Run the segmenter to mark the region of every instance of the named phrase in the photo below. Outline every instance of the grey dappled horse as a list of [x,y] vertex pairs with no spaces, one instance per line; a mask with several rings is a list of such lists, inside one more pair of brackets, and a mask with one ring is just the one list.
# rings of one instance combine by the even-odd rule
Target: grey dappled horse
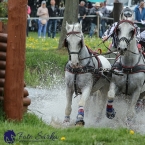
[[136,36],[135,35],[136,31],[133,22],[132,22],[128,20],[124,20],[120,21],[116,28],[115,32],[116,34],[118,43],[117,48],[119,52],[120,56],[116,59],[116,63],[112,66],[112,69],[121,75],[112,74],[112,78],[110,83],[110,87],[108,92],[108,96],[107,113],[107,117],[111,119],[115,117],[115,112],[113,106],[113,101],[116,95],[120,93],[123,93],[130,96],[131,97],[128,97],[130,103],[129,103],[127,111],[127,121],[132,121],[134,117],[135,113],[135,109],[136,103],[139,98],[139,96],[142,97],[141,93],[144,92],[145,88],[144,84],[145,78],[145,67],[144,58],[141,51],[137,48]]
[[100,90],[102,94],[102,97],[99,104],[95,104],[100,106],[100,110],[96,110],[97,113],[98,111],[97,117],[101,117],[103,109],[104,109],[106,104],[107,94],[109,88],[109,84],[107,80],[105,78],[101,77],[102,70],[111,68],[111,66],[108,60],[104,57],[103,56],[93,57],[93,54],[89,50],[84,44],[84,39],[82,31],[82,27],[81,23],[72,24],[68,24],[66,21],[66,29],[67,33],[65,41],[65,47],[67,48],[69,56],[69,60],[67,64],[66,63],[65,71],[66,91],[66,98],[67,100],[65,112],[65,116],[64,123],[69,122],[70,122],[70,116],[72,109],[71,107],[73,94],[75,91],[76,95],[80,94],[81,95],[81,99],[78,103],[78,112],[76,121],[76,125],[80,124],[84,126],[84,107],[87,100],[94,91]]

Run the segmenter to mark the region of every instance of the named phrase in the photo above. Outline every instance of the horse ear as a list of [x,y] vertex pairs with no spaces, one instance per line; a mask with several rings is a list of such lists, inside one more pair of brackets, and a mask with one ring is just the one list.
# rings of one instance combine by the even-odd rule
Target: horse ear
[[79,26],[81,30],[82,28],[82,20],[81,19]]
[[120,16],[119,20],[121,21],[123,18],[123,13],[121,13]]
[[67,31],[71,28],[70,27],[67,21],[66,22],[66,29]]

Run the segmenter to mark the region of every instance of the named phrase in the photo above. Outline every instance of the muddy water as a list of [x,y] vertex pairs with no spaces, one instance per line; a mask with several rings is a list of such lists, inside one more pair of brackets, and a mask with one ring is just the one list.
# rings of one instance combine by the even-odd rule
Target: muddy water
[[[59,122],[63,122],[64,117],[64,113],[66,101],[65,96],[65,87],[61,86],[62,87],[57,87],[52,89],[36,88],[27,88],[30,97],[32,102],[30,106],[29,107],[29,111],[34,113],[40,117],[46,122],[47,122],[49,125],[53,117],[55,120],[59,120]],[[105,107],[104,109],[103,116],[100,122],[96,122],[96,113],[98,109],[99,105],[98,104],[100,94],[98,92],[96,97],[90,97],[88,101],[85,110],[85,119],[86,127],[109,127],[113,128],[122,127],[126,127],[142,134],[145,134],[145,110],[140,111],[138,114],[136,114],[135,122],[130,125],[131,126],[126,125],[126,117],[125,119],[127,109],[127,105],[126,100],[121,97],[117,98],[116,99],[114,103],[114,107],[116,110],[116,116],[115,118],[111,120],[105,117]],[[77,102],[79,101],[80,97],[76,97],[78,98],[73,98],[72,106],[71,121],[72,123],[73,121],[74,124],[77,113]]]

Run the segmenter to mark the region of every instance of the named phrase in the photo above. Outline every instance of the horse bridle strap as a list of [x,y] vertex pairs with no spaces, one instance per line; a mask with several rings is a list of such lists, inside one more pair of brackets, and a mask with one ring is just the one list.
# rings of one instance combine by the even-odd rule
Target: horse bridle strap
[[[80,53],[83,46],[82,45],[82,44],[81,45],[81,49],[77,52],[71,52],[68,47],[68,45],[67,38],[71,35],[75,34],[76,36],[81,38],[81,43],[82,43],[82,36],[80,36],[76,35],[82,33],[78,31],[72,31],[66,34],[67,39],[66,37],[64,41],[65,43],[65,47],[67,48],[69,56],[69,61],[71,58],[70,54],[79,54]],[[66,43],[67,43],[67,44],[66,45]]]
[[132,67],[128,67],[123,65],[119,62],[117,62],[113,65],[112,70],[116,69],[123,72],[123,73],[128,74],[126,73],[132,74],[141,72],[145,72],[145,65],[136,65]]
[[68,36],[72,34],[78,34],[82,32],[74,31],[72,31],[66,34]]
[[132,36],[131,39],[127,39],[126,37],[122,37],[121,39],[118,39],[118,42],[125,41],[127,45],[128,47],[129,45],[129,44],[132,39]]
[[[131,21],[127,20],[123,20],[119,22],[118,21],[117,27],[116,25],[115,31],[118,42],[118,43],[122,41],[125,41],[127,45],[128,46],[130,42],[133,38],[134,34],[135,34],[136,30],[134,26],[134,23]],[[125,37],[123,37],[119,39],[118,37],[117,30],[119,25],[123,23],[126,22],[133,26],[134,28],[134,32],[130,39],[128,39]]]
[[123,20],[119,21],[117,25],[120,25],[122,23],[127,22],[134,26],[134,23],[132,21],[128,20]]

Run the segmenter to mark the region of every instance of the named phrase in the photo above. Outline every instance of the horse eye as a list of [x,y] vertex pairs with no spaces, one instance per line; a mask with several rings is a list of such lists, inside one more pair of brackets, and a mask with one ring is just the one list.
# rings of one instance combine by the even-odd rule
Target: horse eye
[[130,32],[131,36],[135,35],[134,34],[134,30],[133,28]]

